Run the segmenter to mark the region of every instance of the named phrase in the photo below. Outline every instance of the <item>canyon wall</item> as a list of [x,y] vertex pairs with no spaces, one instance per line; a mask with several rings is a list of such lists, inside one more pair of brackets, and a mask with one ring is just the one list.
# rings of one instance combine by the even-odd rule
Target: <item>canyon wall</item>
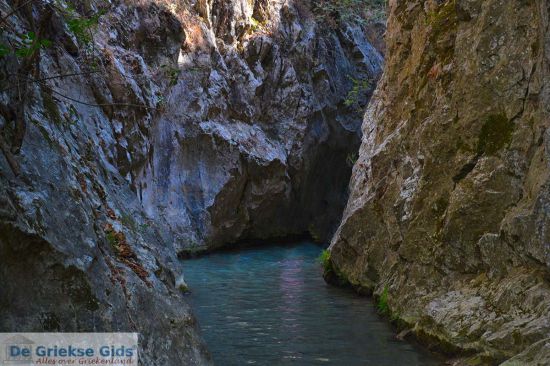
[[[165,89],[168,82],[155,66],[177,57],[182,33],[178,20],[167,10],[155,5],[137,6],[120,3],[111,8],[94,32],[94,42],[80,39],[68,29],[67,21],[59,12],[50,10],[41,2],[33,2],[34,12],[24,7],[7,19],[7,30],[2,31],[2,45],[18,44],[17,33],[28,34],[32,22],[41,23],[39,38],[51,40],[52,45],[41,50],[34,70],[25,69],[29,58],[11,54],[0,57],[0,68],[2,77],[0,103],[2,109],[0,175],[0,331],[32,332],[53,331],[127,331],[140,333],[140,361],[145,365],[210,364],[210,358],[198,333],[196,322],[178,288],[181,269],[172,242],[162,241],[162,227],[146,217],[131,183],[132,165],[146,158],[151,145],[148,140],[158,97]],[[22,3],[1,1],[2,18]],[[81,1],[76,10],[79,14],[94,13],[99,10]],[[17,146],[17,133],[23,121],[25,125],[21,147]],[[25,81],[27,90],[19,100]],[[161,48],[154,41],[162,42]]]
[[41,1],[27,2],[0,0],[3,28],[0,51],[0,151],[0,331],[139,331],[143,365],[210,364],[210,359],[197,332],[195,321],[179,290],[185,286],[177,255],[183,251],[211,248],[233,241],[308,233],[325,239],[335,230],[347,197],[347,184],[360,142],[361,114],[382,68],[381,25],[340,22],[314,11],[308,2],[218,0],[214,1]]
[[166,106],[153,127],[151,155],[139,173],[135,184],[149,216],[157,220],[165,220],[175,235],[174,241],[180,251],[193,251],[248,239],[265,239],[308,233],[320,240],[328,241],[338,225],[347,197],[347,186],[360,141],[361,112],[381,72],[383,59],[379,51],[372,46],[366,34],[377,34],[371,25],[368,33],[362,26],[344,23],[331,28],[308,2],[238,0],[234,1],[199,1],[195,7],[201,18],[188,13],[182,14],[185,34],[182,50],[177,61],[178,75],[166,99]]
[[386,39],[386,69],[364,118],[362,144],[350,185],[351,194],[340,226],[331,244],[331,278],[348,281],[362,291],[371,292],[387,300],[392,318],[413,330],[418,337],[451,353],[471,354],[470,363],[502,362],[514,356],[506,365],[546,364],[550,358],[550,146],[549,113],[550,99],[548,1],[451,0],[445,1],[389,0],[390,11]]

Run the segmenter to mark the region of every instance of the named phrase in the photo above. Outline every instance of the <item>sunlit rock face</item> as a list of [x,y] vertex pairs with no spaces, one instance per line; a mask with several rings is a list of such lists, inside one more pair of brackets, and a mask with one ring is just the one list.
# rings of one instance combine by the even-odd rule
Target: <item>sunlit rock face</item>
[[[355,85],[368,81],[373,87],[381,71],[383,58],[367,37],[370,33],[363,27],[344,24],[333,30],[315,14],[308,2],[278,1],[219,1],[198,1],[193,9],[184,9],[180,14],[185,35],[175,68],[177,73],[162,111],[152,127],[151,153],[136,181],[137,192],[150,217],[166,220],[175,235],[174,242],[179,251],[210,248],[245,239],[262,239],[307,233],[326,241],[336,228],[345,204],[351,168],[360,142],[361,106],[365,105],[372,89],[369,85],[355,95],[351,93]],[[353,106],[347,106],[352,98],[359,98]]]
[[[157,5],[138,6],[116,3],[102,19],[94,34],[94,48],[77,47],[77,40],[66,27],[66,21],[56,11],[44,27],[41,37],[51,40],[52,47],[40,51],[38,74],[21,76],[45,81],[28,83],[24,116],[27,125],[20,153],[8,153],[16,123],[12,118],[19,103],[16,77],[23,61],[10,54],[0,59],[2,117],[0,121],[3,154],[0,159],[0,331],[34,332],[51,331],[127,331],[140,333],[140,360],[145,365],[210,365],[210,359],[198,334],[194,318],[174,284],[181,271],[171,242],[162,239],[163,227],[146,217],[131,184],[136,166],[143,165],[151,151],[150,128],[156,116],[155,107],[169,82],[159,70],[162,65],[178,57],[183,35],[179,21],[169,10]],[[29,30],[29,13],[23,11],[7,19],[7,30],[2,32],[2,44],[7,44],[11,30]],[[99,11],[87,2],[77,2],[77,10],[84,15]],[[0,1],[3,16],[22,2]],[[12,169],[5,158],[11,157],[19,168]],[[39,21],[40,13],[34,12],[35,21]],[[92,70],[92,64],[98,65],[98,70]]]
[[[240,239],[273,237],[308,231],[323,239],[336,227],[346,199],[346,187],[360,139],[361,110],[372,91],[365,83],[374,83],[382,68],[380,27],[362,29],[348,24],[324,23],[305,2],[249,1],[73,1],[77,19],[104,11],[88,45],[74,34],[59,11],[66,3],[59,1],[47,22],[41,22],[46,2],[37,1],[34,12],[23,9],[6,19],[6,30],[0,34],[2,46],[14,41],[12,31],[27,32],[33,20],[44,24],[39,37],[51,40],[52,46],[41,49],[36,72],[21,71],[22,62],[13,53],[0,58],[1,87],[0,226],[0,331],[140,331],[143,365],[209,364],[209,358],[196,331],[195,322],[177,287],[181,287],[181,269],[175,255],[184,249],[209,248]],[[26,125],[21,150],[15,147],[21,78],[29,78],[23,114]],[[0,0],[1,14],[8,14],[22,2]]]
[[362,144],[350,185],[351,194],[340,226],[331,244],[333,272],[355,285],[380,294],[386,289],[392,314],[412,326],[421,338],[438,342],[451,350],[471,351],[489,360],[501,361],[526,351],[508,364],[538,364],[550,336],[550,182],[549,178],[550,138],[549,132],[548,9],[545,1],[412,1],[390,1],[391,13],[387,30],[386,68],[364,119]]

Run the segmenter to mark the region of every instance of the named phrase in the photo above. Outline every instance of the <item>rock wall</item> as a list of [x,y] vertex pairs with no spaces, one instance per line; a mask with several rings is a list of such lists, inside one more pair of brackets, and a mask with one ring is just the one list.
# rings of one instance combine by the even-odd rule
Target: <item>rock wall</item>
[[[210,364],[209,357],[198,335],[193,317],[178,288],[182,285],[181,268],[176,256],[180,251],[210,248],[241,239],[271,237],[307,232],[326,238],[336,226],[347,197],[346,189],[355,152],[360,142],[361,106],[365,105],[381,70],[382,58],[366,36],[378,34],[379,26],[370,30],[344,23],[327,25],[308,3],[258,0],[189,1],[41,1],[27,2],[0,0],[3,27],[0,52],[0,149],[0,331],[140,331],[143,365]],[[20,39],[36,27],[35,39],[49,41],[49,46]],[[16,55],[10,47],[22,49],[38,45],[39,51]],[[380,39],[372,39],[381,51]],[[99,25],[90,27],[97,15]]]
[[[116,3],[99,26],[93,43],[83,45],[68,28],[66,20],[57,11],[49,11],[49,21],[41,22],[39,39],[49,39],[53,45],[40,51],[35,70],[24,69],[28,58],[7,54],[0,58],[2,116],[0,120],[2,156],[0,160],[0,331],[34,332],[49,331],[131,331],[140,333],[140,360],[145,365],[205,365],[211,363],[190,310],[176,287],[181,270],[172,243],[162,240],[162,227],[145,216],[140,203],[130,184],[133,167],[148,156],[150,127],[155,115],[155,104],[168,83],[165,77],[155,72],[157,65],[177,57],[180,29],[178,20],[162,6]],[[34,13],[25,7],[6,19],[8,31],[2,31],[2,44],[19,44],[15,32],[25,35],[44,13],[41,2],[33,2]],[[2,18],[22,3],[1,1]],[[16,136],[21,121],[26,122],[22,147],[17,149]],[[99,10],[81,1],[76,10],[82,14]],[[25,78],[37,80],[27,83],[23,103],[20,98]],[[164,46],[159,49],[152,41],[162,41]]]
[[390,11],[386,41],[386,69],[364,118],[362,144],[350,185],[351,192],[342,222],[331,244],[332,276],[347,280],[359,288],[387,298],[392,317],[411,327],[420,338],[440,345],[447,351],[474,354],[469,361],[481,363],[500,362],[517,355],[506,364],[548,364],[548,343],[550,339],[550,202],[549,58],[548,2],[544,1],[449,0],[441,1],[389,1]]
[[[216,247],[239,240],[269,238],[308,233],[319,239],[328,241],[338,225],[347,197],[347,187],[354,159],[360,143],[361,108],[366,102],[381,71],[383,59],[379,51],[372,46],[363,27],[345,23],[332,30],[319,17],[308,2],[276,1],[199,1],[195,7],[201,18],[191,11],[181,13],[185,39],[177,63],[178,74],[167,97],[165,109],[153,126],[152,153],[135,182],[150,218],[165,219],[175,235],[174,242],[182,252]],[[355,86],[359,94],[349,96]]]

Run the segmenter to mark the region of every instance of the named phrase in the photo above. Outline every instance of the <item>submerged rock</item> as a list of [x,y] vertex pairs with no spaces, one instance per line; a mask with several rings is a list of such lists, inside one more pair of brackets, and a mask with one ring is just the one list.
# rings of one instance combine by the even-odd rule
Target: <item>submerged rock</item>
[[[544,1],[410,1],[390,1],[385,72],[366,113],[363,125],[363,140],[350,185],[351,192],[342,222],[331,244],[331,263],[334,269],[354,285],[380,293],[387,287],[392,315],[410,326],[420,338],[452,352],[473,352],[483,362],[499,362],[525,351],[514,360],[538,359],[528,347],[550,336],[550,193],[549,96],[547,7]],[[550,361],[546,356],[540,356],[542,365]]]

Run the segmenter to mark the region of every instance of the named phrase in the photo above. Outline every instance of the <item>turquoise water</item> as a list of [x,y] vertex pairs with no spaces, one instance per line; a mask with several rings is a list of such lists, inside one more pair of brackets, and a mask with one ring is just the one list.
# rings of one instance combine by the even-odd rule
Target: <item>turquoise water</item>
[[322,278],[322,271],[317,259],[323,248],[308,242],[290,246],[271,246],[216,253],[199,258],[184,261],[184,274],[191,291],[187,297],[193,307],[208,347],[217,365],[336,365],[351,366],[355,365],[392,366],[439,365],[434,356],[408,343],[396,340],[395,335],[389,325],[377,315],[373,302],[350,291],[326,285]]

